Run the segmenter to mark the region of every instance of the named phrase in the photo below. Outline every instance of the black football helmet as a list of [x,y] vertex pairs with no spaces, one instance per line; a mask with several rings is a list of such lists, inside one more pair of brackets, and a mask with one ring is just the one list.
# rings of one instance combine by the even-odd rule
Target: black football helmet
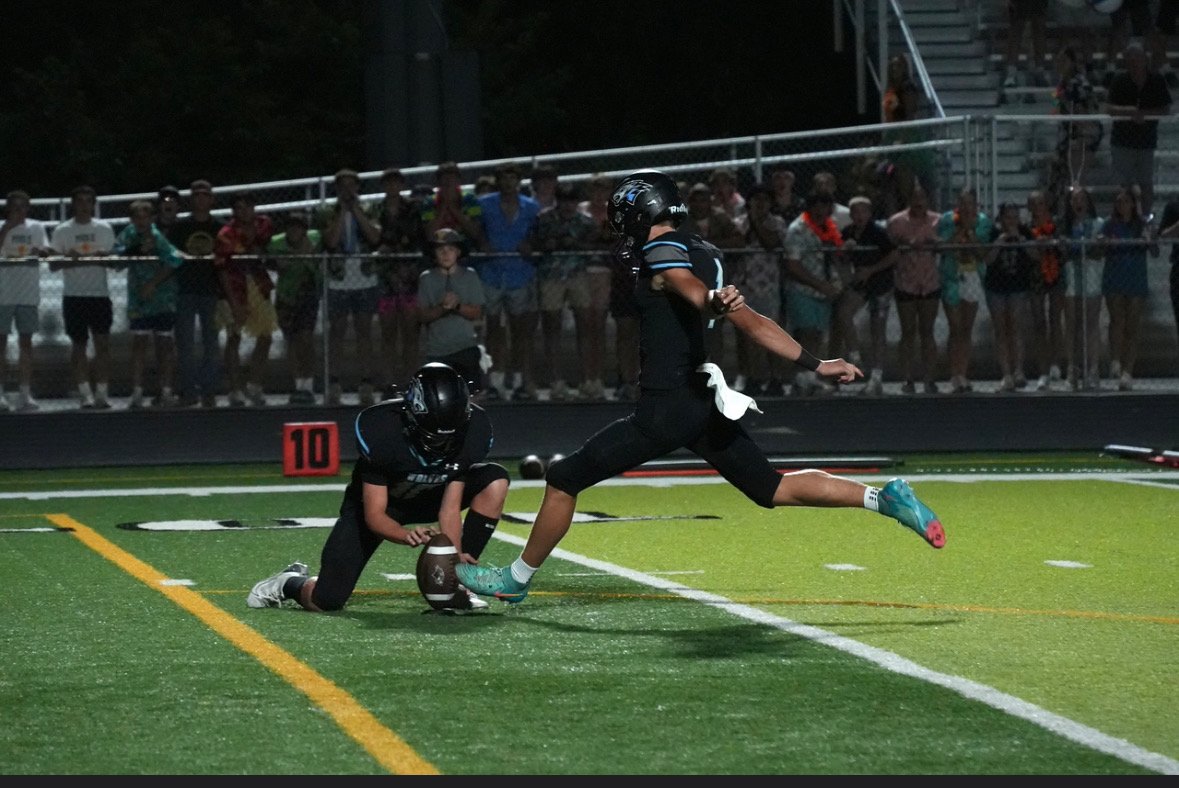
[[632,173],[617,186],[610,199],[607,209],[607,216],[610,226],[621,239],[615,249],[615,256],[622,260],[629,260],[647,241],[650,228],[655,224],[670,220],[677,228],[687,216],[687,210],[681,199],[678,186],[672,178],[661,171],[648,169]]
[[412,376],[405,394],[405,434],[421,457],[431,462],[441,462],[449,459],[462,444],[472,411],[468,387],[461,375],[447,364],[432,362],[423,366]]

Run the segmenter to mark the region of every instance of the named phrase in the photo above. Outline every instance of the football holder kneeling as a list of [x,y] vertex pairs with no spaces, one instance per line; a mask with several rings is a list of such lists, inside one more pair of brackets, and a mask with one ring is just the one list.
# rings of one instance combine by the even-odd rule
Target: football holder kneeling
[[333,476],[338,474],[340,461],[338,426],[335,422],[303,422],[283,424],[283,476]]

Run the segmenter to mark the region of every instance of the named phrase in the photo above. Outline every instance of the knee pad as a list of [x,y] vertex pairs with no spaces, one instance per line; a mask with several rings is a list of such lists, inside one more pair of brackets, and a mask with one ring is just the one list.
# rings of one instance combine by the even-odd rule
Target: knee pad
[[582,482],[585,475],[583,471],[584,457],[582,452],[577,452],[551,464],[546,471],[545,480],[547,484],[567,494],[576,496],[589,485]]

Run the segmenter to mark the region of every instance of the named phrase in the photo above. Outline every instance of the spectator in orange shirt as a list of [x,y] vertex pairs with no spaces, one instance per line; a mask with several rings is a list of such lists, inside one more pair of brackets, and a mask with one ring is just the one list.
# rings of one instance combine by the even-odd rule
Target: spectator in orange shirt
[[1060,236],[1045,193],[1039,190],[1030,192],[1027,202],[1029,218],[1028,227],[1034,237],[1044,241],[1045,247],[1041,250],[1039,272],[1033,279],[1031,312],[1036,354],[1040,373],[1037,390],[1049,390],[1051,382],[1060,380],[1062,376],[1060,364],[1064,354],[1065,281],[1060,252],[1056,247],[1056,241]]
[[[220,306],[219,323],[227,332],[224,358],[231,406],[245,406],[247,397],[252,405],[261,406],[266,404],[263,388],[268,364],[273,332],[278,330],[276,311],[271,299],[273,283],[265,266],[264,257],[274,230],[269,216],[255,214],[255,199],[247,191],[234,195],[232,206],[232,220],[218,232],[215,245],[214,260],[226,300]],[[240,354],[241,335],[244,330],[255,339],[247,375],[243,375]]]

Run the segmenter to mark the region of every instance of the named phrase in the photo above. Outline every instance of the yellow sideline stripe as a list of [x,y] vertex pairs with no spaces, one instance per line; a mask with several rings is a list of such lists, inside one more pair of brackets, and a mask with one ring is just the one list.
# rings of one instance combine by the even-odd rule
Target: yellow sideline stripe
[[387,728],[349,694],[293,656],[195,592],[184,587],[162,584],[167,578],[151,566],[115,545],[90,528],[64,514],[48,514],[46,518],[59,527],[71,529],[80,541],[152,589],[164,595],[243,651],[249,654],[308,697],[311,701],[328,713],[346,733],[368,751],[383,767],[396,774],[440,774],[436,767],[423,759],[403,740]]

